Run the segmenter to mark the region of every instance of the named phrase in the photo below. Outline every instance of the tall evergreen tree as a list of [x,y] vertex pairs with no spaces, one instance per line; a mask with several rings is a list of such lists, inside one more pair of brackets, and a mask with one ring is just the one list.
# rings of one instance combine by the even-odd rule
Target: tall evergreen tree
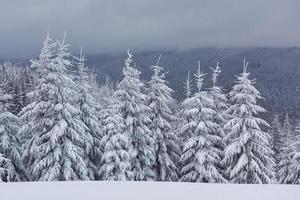
[[134,180],[140,181],[145,180],[153,180],[155,175],[153,169],[155,159],[154,146],[154,141],[152,137],[151,132],[148,126],[151,121],[148,115],[149,109],[146,105],[146,96],[143,92],[144,85],[140,78],[141,72],[134,66],[132,58],[132,54],[128,51],[128,57],[125,62],[125,66],[123,69],[123,77],[122,81],[118,84],[116,92],[116,96],[120,104],[119,112],[124,121],[126,128],[124,131],[125,136],[129,138],[131,146],[129,151],[130,151],[132,170],[134,174]]
[[186,95],[186,97],[181,104],[180,107],[178,114],[177,113],[179,120],[180,118],[180,124],[178,130],[179,130],[178,133],[180,140],[181,145],[189,138],[191,138],[193,134],[193,131],[194,127],[193,127],[191,122],[194,120],[194,113],[190,112],[190,110],[194,108],[193,101],[192,103],[191,98],[193,98],[192,93],[192,82],[190,78],[190,71],[188,71],[186,79],[184,83],[184,87]]
[[101,124],[96,113],[97,109],[97,103],[93,96],[90,93],[90,89],[91,87],[88,80],[89,78],[88,69],[85,65],[85,58],[81,49],[80,55],[77,59],[78,74],[75,80],[79,94],[78,102],[81,113],[80,117],[83,122],[88,129],[87,131],[90,136],[91,134],[92,140],[92,144],[91,148],[86,150],[89,156],[88,162],[89,172],[89,176],[91,180],[96,179],[96,180],[100,179],[99,171],[101,158],[103,153],[100,146],[100,142],[103,135],[101,129]]
[[172,128],[171,124],[175,119],[172,111],[170,107],[175,102],[171,95],[173,91],[172,89],[168,87],[165,78],[165,74],[160,72],[164,69],[158,65],[159,64],[160,56],[157,63],[158,64],[151,67],[154,73],[151,78],[149,82],[149,90],[147,102],[150,108],[150,117],[151,121],[150,128],[152,132],[153,136],[155,140],[155,146],[156,162],[155,166],[156,172],[156,177],[158,181],[175,181],[180,180],[178,176],[179,172],[178,162],[180,157],[180,147],[178,143],[178,139]]
[[[215,68],[211,68],[213,72],[212,75],[212,79],[213,85],[209,93],[213,101],[213,110],[214,108],[213,122],[216,123],[216,127],[215,134],[219,137],[218,143],[215,143],[215,147],[220,151],[219,155],[222,159],[223,157],[224,149],[226,145],[225,139],[226,133],[226,131],[224,127],[227,122],[230,118],[230,114],[227,114],[228,104],[228,100],[222,89],[222,88],[217,85],[218,76],[219,76],[221,72],[221,69],[218,62]],[[227,176],[224,172],[224,166],[221,166],[221,160],[219,160],[219,162],[215,164],[217,165],[219,171],[224,175],[222,176]]]
[[223,182],[225,181],[217,166],[221,159],[220,155],[221,151],[215,146],[221,142],[221,138],[215,134],[218,127],[216,123],[213,122],[213,118],[215,114],[213,101],[207,92],[202,90],[203,80],[204,74],[200,71],[200,62],[199,65],[196,76],[198,92],[192,97],[185,100],[184,105],[186,105],[185,116],[190,117],[192,120],[187,124],[183,126],[183,132],[189,131],[193,134],[185,143],[183,149],[183,153],[180,160],[182,164],[181,174],[182,176],[180,180],[190,182],[203,182],[208,183]]
[[[43,45],[44,46],[38,59],[32,61],[32,67],[35,67],[39,79],[37,85],[31,94],[33,102],[22,110],[22,118],[24,122],[29,122],[30,126],[26,126],[21,130],[26,134],[31,136],[27,143],[24,157],[32,180],[48,181],[61,180],[89,180],[87,163],[86,149],[90,149],[92,144],[91,137],[88,133],[88,129],[80,118],[81,114],[80,110],[76,106],[79,95],[72,77],[70,71],[72,64],[70,60],[71,55],[68,50],[68,46],[65,42],[65,38],[61,41],[52,44],[48,35]],[[56,46],[56,51],[52,48]]]
[[272,183],[274,179],[274,174],[273,169],[274,165],[274,161],[272,157],[272,151],[269,144],[269,139],[266,132],[262,130],[261,126],[269,127],[267,122],[257,116],[260,112],[265,112],[265,109],[258,105],[257,106],[257,101],[262,98],[258,90],[254,86],[255,81],[249,80],[249,74],[247,71],[247,65],[244,59],[244,66],[243,71],[240,76],[237,77],[237,82],[229,94],[231,104],[228,111],[233,117],[226,123],[225,128],[229,130],[227,137],[229,144],[225,149],[223,163],[226,167],[226,173],[232,183]]

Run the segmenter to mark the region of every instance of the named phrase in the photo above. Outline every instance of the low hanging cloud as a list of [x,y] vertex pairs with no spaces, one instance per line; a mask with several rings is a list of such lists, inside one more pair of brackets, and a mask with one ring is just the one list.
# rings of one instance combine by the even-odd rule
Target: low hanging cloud
[[184,1],[176,0],[74,0],[6,0],[1,2],[0,23],[0,57],[19,57],[36,56],[39,52],[45,34],[49,29],[53,38],[60,39],[66,30],[68,41],[75,53],[83,45],[87,53],[119,53],[128,48],[138,50],[169,49],[185,49],[206,46],[228,47],[237,46],[300,46],[300,2],[296,0],[228,0],[224,1],[216,0],[188,0]]

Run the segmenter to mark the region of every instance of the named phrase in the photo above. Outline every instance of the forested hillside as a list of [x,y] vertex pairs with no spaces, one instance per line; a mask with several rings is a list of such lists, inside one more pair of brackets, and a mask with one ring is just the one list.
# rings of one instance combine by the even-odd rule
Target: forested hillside
[[[150,67],[160,54],[162,55],[160,62],[168,73],[166,76],[170,85],[175,91],[174,95],[177,100],[182,100],[184,96],[184,90],[182,86],[188,71],[195,73],[197,67],[197,63],[200,59],[204,73],[209,73],[211,68],[218,61],[223,70],[222,74],[219,78],[220,84],[228,91],[232,86],[235,75],[239,73],[244,57],[249,63],[249,72],[251,72],[251,77],[257,80],[257,87],[265,98],[262,102],[265,107],[269,112],[268,117],[276,113],[280,114],[282,119],[285,112],[289,112],[292,118],[299,117],[300,101],[300,88],[299,84],[300,78],[300,48],[227,48],[223,49],[215,48],[202,48],[198,49],[181,51],[154,51],[134,54],[138,68],[143,71],[142,78],[149,79],[151,72]],[[126,55],[107,55],[99,54],[97,55],[87,55],[87,65],[95,68],[98,80],[103,83],[108,75],[114,82],[120,80],[121,74],[122,64]],[[207,88],[211,87],[211,82],[205,82],[203,87]]]
[[[86,180],[121,181],[149,181],[262,184],[280,183],[287,184],[299,184],[300,121],[287,112],[290,108],[297,114],[297,97],[282,92],[297,92],[297,76],[297,71],[280,65],[285,60],[291,60],[297,49],[206,49],[178,52],[154,52],[139,54],[137,60],[130,50],[124,56],[94,56],[86,57],[82,48],[79,55],[72,54],[66,41],[66,35],[60,40],[53,41],[48,34],[38,57],[29,60],[30,67],[14,65],[10,63],[4,63],[0,68],[0,181],[8,182],[29,181],[63,181]],[[252,60],[252,64],[247,62],[245,58]],[[274,59],[280,56],[280,62]],[[259,55],[266,55],[261,60]],[[93,67],[93,62],[100,67]],[[287,74],[288,79],[281,76]],[[268,113],[265,107],[272,111]]]

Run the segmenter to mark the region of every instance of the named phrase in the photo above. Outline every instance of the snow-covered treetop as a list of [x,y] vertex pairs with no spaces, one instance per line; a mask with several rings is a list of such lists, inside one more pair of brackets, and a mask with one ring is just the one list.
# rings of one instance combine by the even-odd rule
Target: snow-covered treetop
[[213,87],[215,87],[217,82],[217,79],[219,75],[221,72],[221,68],[219,66],[219,62],[217,62],[216,68],[210,68],[213,70],[212,79],[213,83]]
[[184,86],[186,94],[186,96],[188,99],[191,95],[192,94],[191,87],[190,73],[190,69],[187,74],[186,81],[185,79]]
[[[265,112],[265,109],[258,105],[257,104],[257,100],[263,98],[258,90],[254,87],[255,81],[248,78],[249,74],[250,74],[247,70],[248,62],[247,64],[245,60],[244,61],[243,71],[240,76],[237,76],[237,83],[229,94],[231,102],[235,102],[236,104],[231,106],[230,110],[234,110],[235,114],[233,115],[242,117],[243,116],[252,116],[253,114],[257,114],[261,112]],[[238,112],[240,113],[235,113]]]
[[65,32],[63,39],[64,40],[58,41],[56,42],[57,46],[56,58],[54,60],[55,63],[54,68],[60,72],[64,72],[68,71],[68,68],[72,66],[72,64],[69,58],[71,57],[71,53],[69,50],[69,44],[66,44],[65,42],[66,38],[66,34]]
[[127,67],[131,67],[133,63],[133,55],[130,51],[130,48],[129,50],[128,48],[127,53],[128,56],[125,61],[125,66]]
[[196,78],[196,84],[199,91],[200,92],[202,88],[203,84],[204,77],[203,79],[203,77],[207,74],[204,74],[201,70],[201,64],[199,60],[198,65],[198,67],[197,72],[198,73],[194,74]]

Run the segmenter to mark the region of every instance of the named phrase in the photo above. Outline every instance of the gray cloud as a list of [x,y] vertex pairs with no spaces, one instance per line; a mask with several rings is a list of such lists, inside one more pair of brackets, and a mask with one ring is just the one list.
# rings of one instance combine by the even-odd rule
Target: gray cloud
[[53,38],[61,38],[64,32],[67,31],[68,41],[75,52],[83,45],[87,53],[110,52],[121,52],[128,48],[137,50],[158,49],[182,49],[206,46],[218,46],[222,47],[235,46],[300,46],[300,2],[295,0],[200,0],[70,0],[2,0],[1,4],[0,21],[0,57],[21,57],[38,55],[44,36],[49,29]]

